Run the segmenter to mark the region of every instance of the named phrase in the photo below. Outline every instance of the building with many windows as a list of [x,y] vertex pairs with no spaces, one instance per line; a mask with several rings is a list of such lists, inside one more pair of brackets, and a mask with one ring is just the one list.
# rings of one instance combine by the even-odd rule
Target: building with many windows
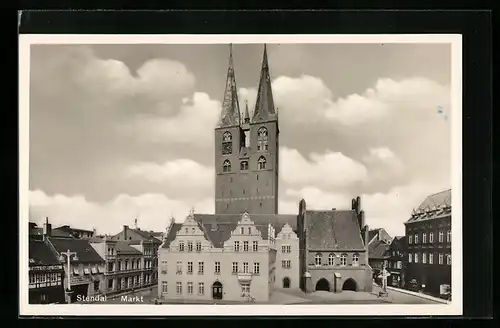
[[388,254],[388,259],[387,269],[390,275],[388,278],[388,285],[396,287],[405,287],[404,265],[406,257],[406,253],[405,236],[397,236],[393,238],[393,239],[389,247]]
[[[203,215],[198,217],[191,213],[183,223],[172,223],[159,252],[160,265],[159,270],[159,298],[166,300],[182,299],[187,300],[205,300],[248,301],[250,297],[258,301],[268,301],[276,281],[277,249],[276,232],[273,226],[257,214],[255,218],[247,213],[242,214],[237,222],[230,220],[218,222],[211,217],[203,219]],[[284,233],[289,234],[289,229],[284,229]]]
[[276,245],[278,262],[276,263],[275,288],[299,288],[300,286],[299,275],[300,277],[299,268],[299,238],[291,226],[287,222],[281,229],[276,238]]
[[29,240],[29,304],[65,303],[65,296],[63,282],[65,278],[64,274],[64,270],[59,260],[46,243],[44,240]]
[[428,196],[418,208],[414,210],[410,219],[405,223],[407,248],[407,256],[405,267],[406,283],[413,281],[417,284],[419,289],[427,293],[435,295],[443,295],[451,288],[451,189]]
[[153,279],[153,259],[154,245],[152,241],[122,241],[110,239],[105,235],[103,239],[92,240],[91,245],[96,251],[105,261],[105,268],[104,272],[105,280],[105,294],[110,294],[129,291],[150,286],[154,284]]

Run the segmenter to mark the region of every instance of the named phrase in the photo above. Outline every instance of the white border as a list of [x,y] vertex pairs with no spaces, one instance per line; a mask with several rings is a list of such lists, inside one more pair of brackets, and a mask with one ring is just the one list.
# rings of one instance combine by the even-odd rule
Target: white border
[[[462,93],[462,35],[311,35],[31,35],[25,34],[19,36],[19,107],[19,167],[20,171],[19,182],[19,229],[20,245],[19,249],[20,295],[20,314],[37,316],[44,315],[121,316],[201,316],[222,315],[226,316],[255,315],[297,316],[308,315],[353,315],[362,316],[399,315],[412,316],[445,315],[463,315],[462,272]],[[28,234],[22,232],[28,231],[29,214],[29,98],[30,76],[30,44],[164,44],[167,43],[177,44],[246,43],[407,43],[440,43],[451,44],[451,63],[452,67],[451,90],[451,104],[453,111],[450,120],[452,127],[452,157],[451,161],[452,183],[452,238],[452,289],[453,299],[450,304],[425,305],[405,304],[336,305],[171,305],[99,305],[28,305],[28,284],[23,282],[28,282]]]

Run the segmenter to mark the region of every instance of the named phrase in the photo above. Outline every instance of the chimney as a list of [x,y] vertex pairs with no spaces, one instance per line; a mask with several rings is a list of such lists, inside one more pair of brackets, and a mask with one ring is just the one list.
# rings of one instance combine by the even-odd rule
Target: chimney
[[46,219],[44,224],[43,227],[43,239],[45,240],[46,238],[51,236],[51,225],[48,220],[48,217],[44,218]]
[[363,210],[361,210],[357,216],[359,225],[361,230],[362,229],[365,227],[365,214]]
[[357,205],[356,204],[356,200],[354,197],[352,200],[352,205],[351,209],[354,210],[356,210]]
[[92,233],[92,237],[96,237],[96,229],[94,226]]
[[369,262],[369,252],[368,248],[369,238],[369,227],[367,224],[364,228],[364,232],[365,250],[365,263],[368,264]]
[[128,227],[129,229],[128,225],[124,225],[123,228],[123,232],[124,240],[128,240]]
[[306,203],[304,199],[302,199],[299,203],[299,215],[301,215],[305,213],[306,209]]
[[356,199],[356,212],[359,216],[359,214],[361,210],[361,200],[359,196]]

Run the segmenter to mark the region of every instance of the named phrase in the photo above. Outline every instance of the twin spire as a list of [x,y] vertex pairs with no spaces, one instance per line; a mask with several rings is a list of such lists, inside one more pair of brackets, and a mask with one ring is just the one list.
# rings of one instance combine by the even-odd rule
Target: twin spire
[[245,105],[245,110],[243,118],[243,122],[241,122],[241,114],[239,106],[233,60],[232,51],[232,44],[230,44],[229,66],[227,76],[226,85],[220,120],[219,127],[223,127],[238,126],[242,123],[258,122],[267,121],[276,117],[272,92],[269,70],[266,45],[264,45],[264,51],[256,103],[252,118],[250,118],[247,101]]

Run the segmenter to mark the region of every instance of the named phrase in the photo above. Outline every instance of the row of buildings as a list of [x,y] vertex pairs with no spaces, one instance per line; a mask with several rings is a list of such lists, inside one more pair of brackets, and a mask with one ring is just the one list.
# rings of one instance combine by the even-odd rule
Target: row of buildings
[[161,241],[160,233],[131,228],[124,226],[121,232],[112,236],[97,236],[95,231],[76,229],[66,226],[53,229],[47,217],[42,229],[34,223],[29,223],[29,304],[45,304],[95,300],[104,295],[110,295],[157,284],[158,264],[157,251]]
[[405,236],[397,236],[393,238],[383,229],[375,229],[370,231],[369,252],[369,263],[373,270],[375,278],[379,276],[384,267],[389,273],[388,282],[389,286],[406,288],[424,292],[432,295],[441,296],[447,295],[450,291],[451,285],[451,189],[428,196],[412,213],[410,217],[405,223]]

